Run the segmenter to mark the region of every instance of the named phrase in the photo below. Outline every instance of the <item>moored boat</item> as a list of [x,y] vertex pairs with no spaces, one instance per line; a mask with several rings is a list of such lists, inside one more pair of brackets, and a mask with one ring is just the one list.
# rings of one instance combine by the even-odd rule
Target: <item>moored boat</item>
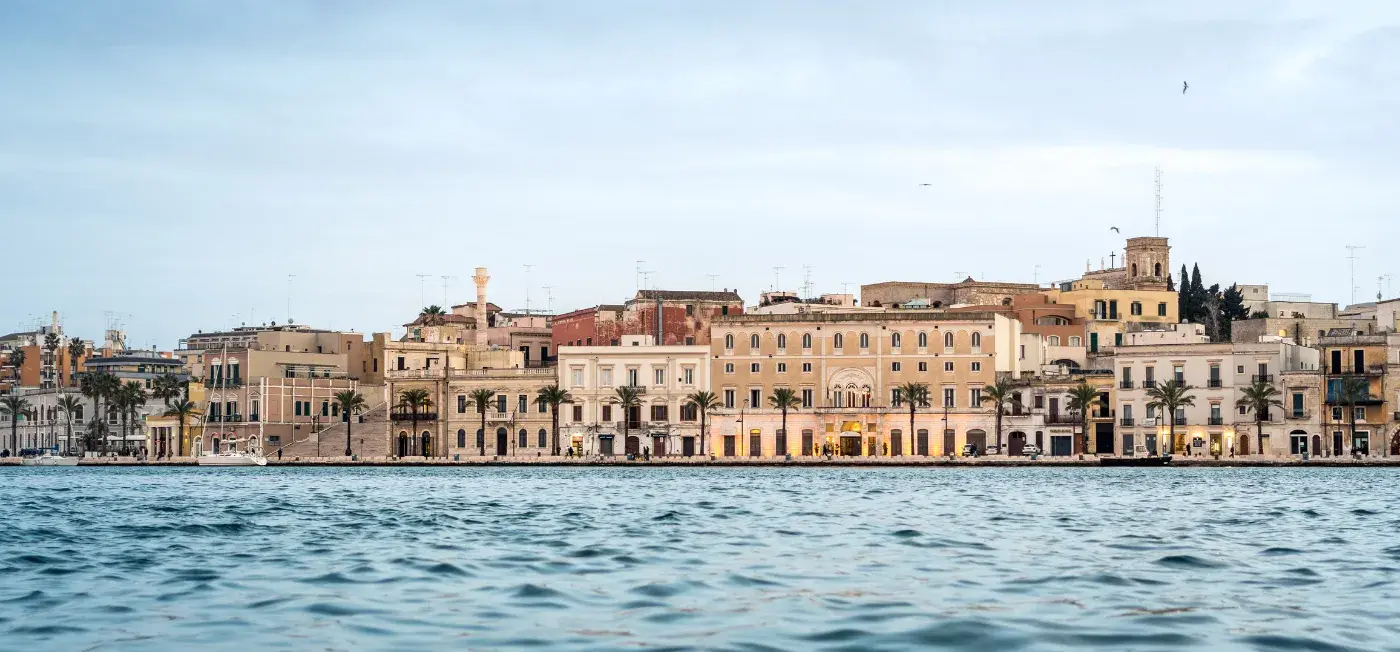
[[1165,456],[1118,457],[1101,457],[1099,461],[1104,466],[1137,466],[1141,467],[1152,466],[1164,466],[1170,464],[1172,457],[1170,454]]
[[66,457],[56,454],[51,450],[46,450],[40,455],[36,455],[26,456],[21,458],[21,465],[26,466],[76,466],[78,462],[77,458]]
[[196,457],[197,464],[203,466],[266,466],[266,459],[257,453],[221,453]]

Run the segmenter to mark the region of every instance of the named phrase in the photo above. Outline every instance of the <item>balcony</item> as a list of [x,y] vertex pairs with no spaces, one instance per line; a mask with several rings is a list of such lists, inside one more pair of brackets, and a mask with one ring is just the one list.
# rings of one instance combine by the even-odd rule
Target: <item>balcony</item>
[[439,379],[444,377],[444,369],[440,368],[432,369],[416,369],[386,370],[384,377],[397,380],[410,379]]
[[1386,373],[1384,364],[1373,364],[1360,367],[1341,365],[1343,366],[1337,366],[1325,365],[1327,375],[1353,375],[1376,376],[1382,376]]
[[1178,417],[1173,420],[1175,426],[1183,426],[1187,425],[1187,419],[1184,417]]
[[434,412],[419,412],[415,415],[409,411],[395,411],[390,413],[390,419],[393,421],[436,421],[438,418],[438,413]]
[[1223,417],[1219,416],[1212,416],[1208,418],[1208,426],[1223,426]]
[[1286,419],[1297,420],[1305,420],[1309,419],[1311,415],[1309,411],[1296,409],[1289,411],[1286,415]]
[[1131,417],[1125,417],[1120,419],[1120,426],[1130,427],[1135,425],[1135,419]]
[[1070,413],[1050,413],[1045,416],[1045,423],[1048,425],[1079,425],[1083,422],[1079,415]]
[[[1351,405],[1360,406],[1383,405],[1385,401],[1383,397],[1371,395],[1357,399]],[[1346,401],[1341,400],[1341,398],[1335,394],[1329,392],[1326,397],[1326,403],[1330,405],[1347,405]]]
[[1274,380],[1274,376],[1271,374],[1256,374],[1251,376],[1251,382],[1261,382],[1272,383]]
[[1134,382],[1131,380],[1124,380],[1120,382],[1119,387],[1121,389],[1129,390],[1134,388]]
[[232,388],[244,386],[244,379],[240,377],[236,378],[210,377],[206,382],[207,386],[212,387]]
[[1213,389],[1222,387],[1223,383],[1222,379],[1218,378],[1212,378],[1207,380],[1207,387]]
[[1151,389],[1156,387],[1158,385],[1154,379],[1143,380],[1143,385],[1142,385],[1144,389]]

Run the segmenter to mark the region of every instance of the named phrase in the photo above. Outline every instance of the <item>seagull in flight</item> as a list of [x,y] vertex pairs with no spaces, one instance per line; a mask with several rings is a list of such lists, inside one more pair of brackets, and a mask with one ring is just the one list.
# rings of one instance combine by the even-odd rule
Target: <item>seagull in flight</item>
[[1121,235],[1121,232],[1118,227],[1114,226],[1115,227],[1110,227],[1111,230],[1117,233],[1120,233]]
[[1186,81],[1183,81],[1183,87],[1182,92],[1184,95],[1189,87],[1189,86]]
[[927,187],[931,186],[931,183],[921,183],[920,186],[923,187]]

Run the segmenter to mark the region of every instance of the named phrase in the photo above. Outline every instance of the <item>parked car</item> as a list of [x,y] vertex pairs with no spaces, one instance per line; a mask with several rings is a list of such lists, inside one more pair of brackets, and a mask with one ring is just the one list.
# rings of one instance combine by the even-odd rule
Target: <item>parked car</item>
[[1037,455],[1042,454],[1038,447],[1032,444],[1028,444],[1023,446],[1022,453],[1026,456]]
[[1001,453],[1001,448],[996,445],[988,445],[986,452],[987,455],[997,455]]
[[963,448],[962,455],[965,457],[974,457],[978,456],[978,450],[976,444],[966,444]]

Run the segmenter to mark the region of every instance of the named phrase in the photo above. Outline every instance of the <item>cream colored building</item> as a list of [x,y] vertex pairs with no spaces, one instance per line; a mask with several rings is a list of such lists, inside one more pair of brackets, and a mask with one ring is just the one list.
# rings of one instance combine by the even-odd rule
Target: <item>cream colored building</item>
[[[990,407],[979,400],[983,386],[993,383],[999,374],[1019,375],[1020,322],[996,313],[890,310],[876,311],[734,316],[719,318],[712,326],[710,383],[723,405],[714,415],[708,449],[713,455],[755,457],[820,454],[824,448],[838,455],[942,455],[959,452],[969,442],[984,450],[993,431]],[[925,383],[929,389],[929,406],[917,409],[911,434],[908,405],[893,390],[905,382]],[[781,432],[781,411],[769,407],[768,398],[778,386],[790,388],[801,398],[801,407],[789,411],[787,433]]]
[[[1116,348],[1113,358],[1118,391],[1113,399],[1118,421],[1118,454],[1130,454],[1138,446],[1164,453],[1199,455],[1283,455],[1289,452],[1291,430],[1284,413],[1293,408],[1282,374],[1318,369],[1319,351],[1287,341],[1240,343],[1210,343],[1201,324],[1178,324],[1165,330],[1133,333],[1130,342]],[[1235,407],[1242,391],[1257,379],[1263,379],[1278,388],[1286,407],[1270,409],[1259,433],[1254,412]],[[1160,414],[1149,405],[1148,389],[1173,378],[1192,387],[1194,405],[1179,409],[1176,415]],[[1173,419],[1176,441],[1167,442]]]
[[[621,346],[566,346],[559,349],[559,385],[572,395],[574,403],[561,407],[561,427],[564,445],[573,448],[576,455],[640,454],[645,449],[653,456],[692,456],[700,451],[700,425],[697,411],[686,405],[689,394],[710,389],[709,345],[656,345],[653,336],[622,336]],[[626,413],[616,402],[616,389],[622,386],[633,386],[641,393],[641,405]]]

